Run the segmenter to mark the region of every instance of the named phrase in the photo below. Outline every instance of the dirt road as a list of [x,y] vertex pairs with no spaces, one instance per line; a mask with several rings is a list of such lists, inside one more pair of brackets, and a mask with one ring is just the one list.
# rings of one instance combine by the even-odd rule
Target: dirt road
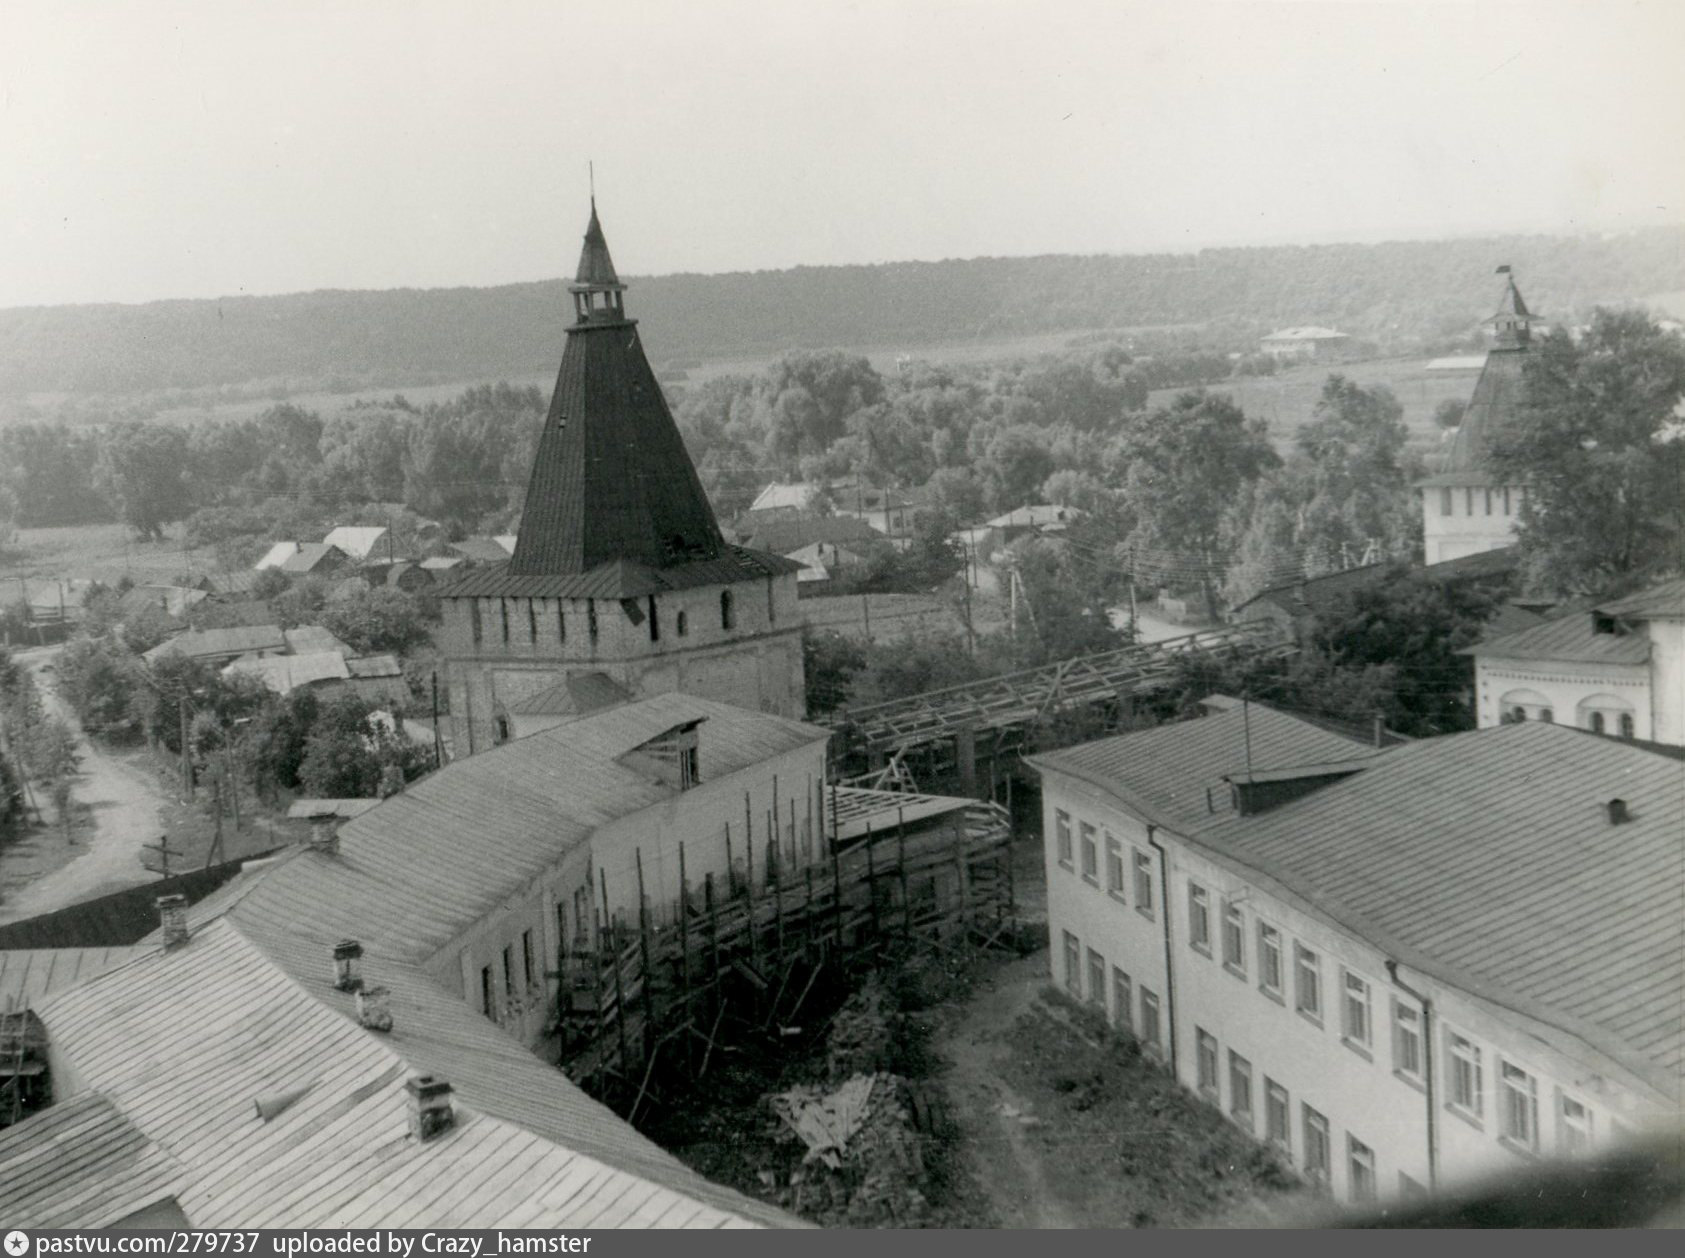
[[1005,1228],[1082,1228],[1090,1224],[1061,1199],[1028,1132],[1045,1121],[1003,1078],[1002,1064],[1009,1051],[1005,1037],[1023,1013],[1029,1012],[1048,976],[1048,953],[1043,950],[1008,965],[981,980],[978,990],[941,1029],[934,1047],[950,1067],[943,1082],[972,1165],[973,1177],[995,1205],[997,1226]]
[[159,813],[165,797],[152,774],[95,746],[82,733],[74,714],[56,692],[56,675],[51,669],[60,649],[53,647],[16,652],[15,658],[34,673],[45,706],[77,732],[80,767],[73,784],[73,799],[86,810],[92,827],[81,827],[74,841],[67,843],[61,828],[51,824],[0,851],[0,923],[29,917],[152,880],[140,861],[143,844],[156,841],[163,829]]

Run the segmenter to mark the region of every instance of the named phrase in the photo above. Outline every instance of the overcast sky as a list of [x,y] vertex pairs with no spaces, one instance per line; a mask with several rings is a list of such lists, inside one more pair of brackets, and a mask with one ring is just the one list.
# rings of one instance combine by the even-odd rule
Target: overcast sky
[[600,206],[618,266],[631,274],[1055,252],[1134,252],[1227,244],[1364,240],[1510,231],[1610,230],[1679,220],[1685,193],[1685,3],[1307,3],[1267,0],[1216,6],[1076,0],[684,0],[312,2],[0,0],[0,306],[399,286],[484,285],[552,277],[572,269],[587,210],[586,160],[595,158]]

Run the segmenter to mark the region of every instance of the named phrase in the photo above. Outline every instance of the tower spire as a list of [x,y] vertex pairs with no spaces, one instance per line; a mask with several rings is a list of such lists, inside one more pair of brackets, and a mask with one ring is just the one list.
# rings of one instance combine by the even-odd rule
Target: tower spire
[[1522,348],[1530,342],[1530,326],[1535,317],[1531,314],[1515,282],[1512,266],[1505,264],[1498,267],[1496,273],[1506,277],[1506,287],[1497,313],[1488,320],[1495,328],[1497,346],[1501,348]]
[[595,204],[593,190],[590,215],[574,282],[569,288],[574,298],[579,323],[624,321],[624,285],[619,280],[612,261]]

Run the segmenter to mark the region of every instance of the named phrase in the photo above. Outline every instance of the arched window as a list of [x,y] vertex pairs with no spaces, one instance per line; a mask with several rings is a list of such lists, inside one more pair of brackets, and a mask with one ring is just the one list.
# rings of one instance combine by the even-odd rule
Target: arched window
[[1635,724],[1633,715],[1629,712],[1620,714],[1619,719],[1619,730],[1621,738],[1630,740],[1635,737]]
[[1548,722],[1553,719],[1550,700],[1537,692],[1525,689],[1507,691],[1497,702],[1502,723],[1517,723],[1531,720]]
[[1595,733],[1608,734],[1618,729],[1624,730],[1632,723],[1633,707],[1626,699],[1611,693],[1599,693],[1580,701],[1576,709],[1576,724]]
[[1601,711],[1593,711],[1590,714],[1590,729],[1597,734],[1603,734],[1606,732],[1605,723],[1605,714]]
[[728,631],[734,629],[733,593],[729,590],[723,590],[720,596],[720,616],[722,629]]
[[494,740],[498,745],[510,740],[512,736],[512,728],[509,718],[505,715],[500,714],[494,717]]

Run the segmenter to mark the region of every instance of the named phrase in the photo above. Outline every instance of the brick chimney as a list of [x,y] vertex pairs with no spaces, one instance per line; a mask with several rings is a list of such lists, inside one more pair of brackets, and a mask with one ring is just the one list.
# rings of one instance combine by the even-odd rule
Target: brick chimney
[[407,1080],[405,1087],[409,1095],[409,1126],[411,1134],[421,1141],[427,1141],[446,1131],[453,1125],[454,1117],[451,1101],[451,1084],[429,1074]]
[[189,932],[186,918],[187,898],[180,894],[172,894],[156,898],[156,906],[160,916],[163,946],[167,949],[185,945],[189,940]]
[[349,992],[359,990],[362,985],[362,980],[358,972],[358,962],[362,954],[361,944],[354,940],[343,940],[333,948],[333,957],[335,969],[335,986],[337,990]]
[[311,830],[308,844],[311,850],[330,856],[338,855],[338,817],[333,813],[317,814],[311,818]]
[[359,1025],[366,1029],[383,1033],[392,1031],[393,1022],[389,1002],[388,988],[377,986],[360,987],[355,992],[356,1013]]

